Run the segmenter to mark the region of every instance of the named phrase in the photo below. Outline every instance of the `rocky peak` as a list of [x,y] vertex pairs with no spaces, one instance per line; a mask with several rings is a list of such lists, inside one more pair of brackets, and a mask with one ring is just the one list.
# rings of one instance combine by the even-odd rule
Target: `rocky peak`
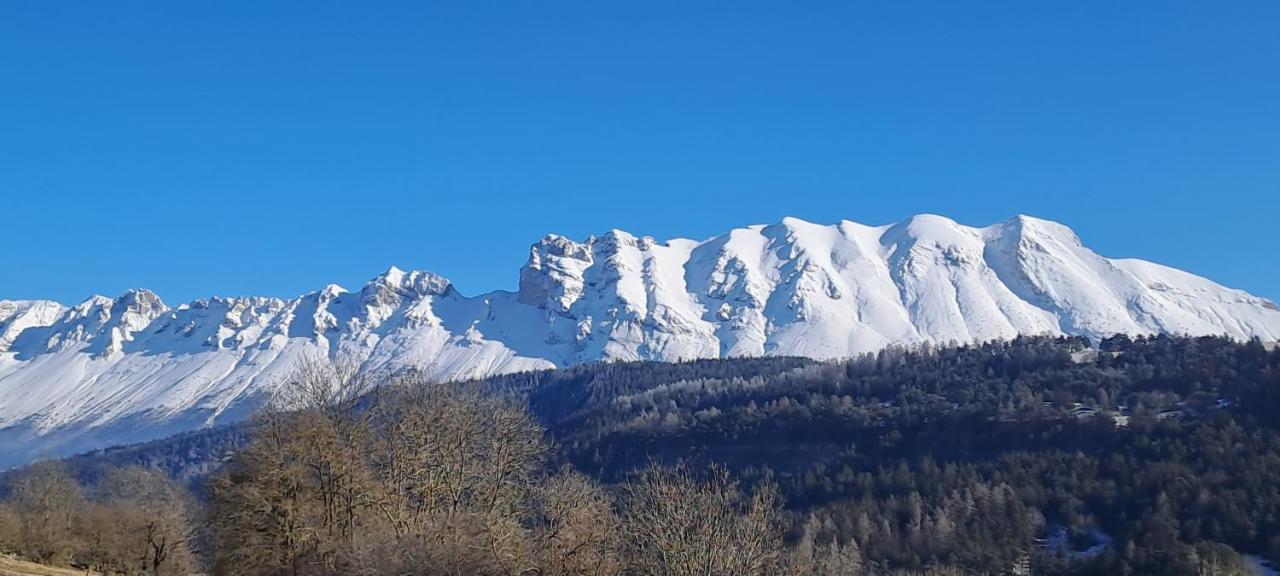
[[520,272],[518,301],[525,304],[562,313],[567,312],[574,302],[582,295],[585,272],[594,262],[593,238],[582,244],[558,235],[548,235],[531,247],[529,259]]

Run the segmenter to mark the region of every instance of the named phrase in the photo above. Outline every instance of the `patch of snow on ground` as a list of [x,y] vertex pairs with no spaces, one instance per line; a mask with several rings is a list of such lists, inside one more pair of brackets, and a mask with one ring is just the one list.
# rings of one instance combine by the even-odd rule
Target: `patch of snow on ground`
[[1246,565],[1254,570],[1258,576],[1280,576],[1280,572],[1273,568],[1271,563],[1265,559],[1261,557],[1253,555],[1243,555]]
[[1064,527],[1058,527],[1042,542],[1042,546],[1048,550],[1074,560],[1086,560],[1099,556],[1113,544],[1113,538],[1108,534],[1095,528],[1091,528],[1086,532],[1093,543],[1082,549],[1075,549],[1070,539],[1068,529]]

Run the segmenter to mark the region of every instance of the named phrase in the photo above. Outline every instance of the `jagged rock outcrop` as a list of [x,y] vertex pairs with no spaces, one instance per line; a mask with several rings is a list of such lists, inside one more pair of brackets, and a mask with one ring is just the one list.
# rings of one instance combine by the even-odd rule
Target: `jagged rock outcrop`
[[532,246],[517,289],[464,297],[439,275],[390,269],[353,293],[335,285],[295,298],[208,298],[171,308],[152,292],[137,289],[114,299],[96,296],[72,307],[46,301],[0,301],[0,438],[8,447],[0,466],[121,442],[143,440],[179,430],[240,418],[272,391],[301,357],[342,357],[372,371],[420,370],[436,378],[465,378],[593,361],[662,360],[761,355],[798,355],[829,359],[874,351],[892,344],[967,342],[1049,333],[1104,337],[1118,333],[1224,334],[1238,338],[1280,339],[1280,310],[1271,302],[1181,271],[1139,260],[1110,260],[1090,251],[1067,226],[1023,216],[980,229],[924,214],[882,227],[846,221],[826,226],[788,218],[776,224],[744,227],[704,241],[679,239],[662,242],[616,230],[580,242],[551,234]]

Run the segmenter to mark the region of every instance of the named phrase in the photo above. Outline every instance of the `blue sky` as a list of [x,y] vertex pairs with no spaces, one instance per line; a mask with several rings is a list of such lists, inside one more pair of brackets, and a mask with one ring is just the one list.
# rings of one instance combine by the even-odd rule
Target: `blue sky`
[[788,214],[815,221],[883,223],[926,211],[981,226],[1021,212],[1064,222],[1104,256],[1143,256],[1275,299],[1280,296],[1280,2],[1203,2],[416,2],[367,4],[350,2],[0,2],[0,298],[51,298],[71,302],[132,287],[151,287],[172,303],[207,295],[297,295],[335,281],[353,288],[391,264],[440,272],[469,294],[514,286],[529,244],[550,231],[580,238],[615,227],[658,237],[707,237],[745,224],[775,222]]

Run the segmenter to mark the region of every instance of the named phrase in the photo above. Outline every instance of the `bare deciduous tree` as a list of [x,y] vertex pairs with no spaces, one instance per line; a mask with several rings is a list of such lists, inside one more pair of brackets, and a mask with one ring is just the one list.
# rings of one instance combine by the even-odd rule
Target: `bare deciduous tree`
[[612,498],[597,485],[571,468],[565,468],[538,489],[536,499],[539,510],[538,529],[535,534],[536,544],[541,556],[540,573],[549,576],[610,576],[619,574],[622,568],[621,549],[621,522],[613,508]]
[[776,490],[771,484],[760,485],[749,497],[723,468],[714,468],[705,479],[698,479],[683,463],[672,470],[653,465],[625,488],[624,527],[626,533],[629,568],[633,573],[644,576],[760,576],[777,574],[781,569],[782,536],[781,503]]
[[398,537],[421,541],[421,550],[443,574],[520,574],[535,568],[527,526],[530,497],[548,450],[542,430],[523,408],[455,385],[408,380],[382,389],[372,411],[380,434],[371,461],[385,491],[379,508]]
[[115,550],[110,553],[117,562],[107,566],[123,572],[162,575],[191,573],[195,567],[194,557],[190,547],[199,521],[195,502],[188,493],[159,472],[134,467],[115,470],[107,475],[98,490],[99,509],[110,516],[106,527],[114,532],[104,536],[103,540],[114,540]]
[[22,522],[19,531],[19,551],[26,556],[48,563],[62,564],[71,556],[75,542],[74,533],[74,521],[80,497],[79,486],[61,462],[39,462],[25,469],[12,484],[11,499],[14,510],[21,515]]
[[20,532],[21,518],[15,510],[11,506],[6,503],[0,503],[0,553],[14,552],[18,550]]
[[376,573],[479,575],[517,575],[539,570],[530,523],[534,491],[543,477],[548,449],[541,429],[523,407],[450,384],[437,384],[410,377],[398,378],[376,390],[355,370],[314,360],[302,364],[272,404],[258,416],[251,441],[213,482],[212,524],[217,541],[214,571],[243,574],[295,574]]
[[806,521],[799,540],[788,553],[788,573],[792,576],[856,576],[861,573],[862,567],[861,553],[856,543],[852,539],[843,544],[832,535],[823,535],[815,519],[811,517]]
[[213,564],[216,571],[252,574],[303,574],[335,571],[342,551],[349,550],[360,536],[361,515],[370,507],[369,473],[363,462],[371,439],[366,413],[357,408],[370,389],[369,382],[352,365],[316,357],[304,359],[254,421],[252,440],[211,486],[213,497],[210,520],[218,542]]

